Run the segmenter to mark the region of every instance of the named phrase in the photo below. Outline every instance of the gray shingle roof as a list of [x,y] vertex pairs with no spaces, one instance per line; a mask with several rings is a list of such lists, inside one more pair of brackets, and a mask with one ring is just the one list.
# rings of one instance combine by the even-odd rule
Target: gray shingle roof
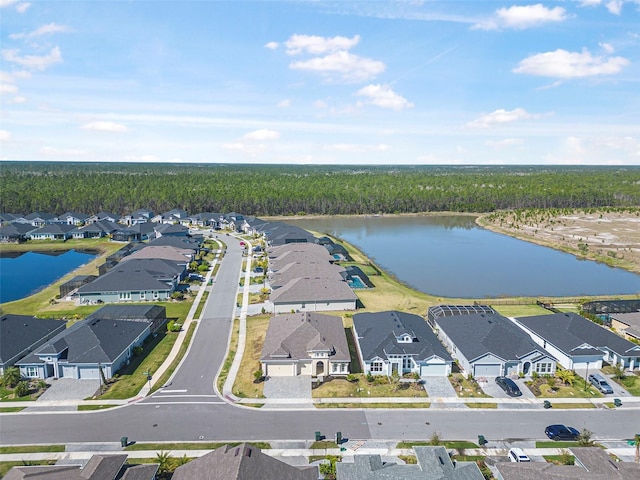
[[158,318],[166,318],[166,309],[164,306],[156,305],[120,305],[114,304],[112,305],[105,305],[88,316],[87,319],[119,319],[123,320],[132,319],[145,319],[152,320]]
[[7,314],[0,317],[0,364],[3,364],[30,347],[53,336],[57,332],[64,330],[66,324],[66,320],[41,319],[30,316],[22,315]]
[[[395,311],[374,313],[360,313],[353,316],[354,328],[358,335],[358,342],[364,359],[370,359],[375,357],[386,358],[390,354],[406,354],[413,355],[416,361],[425,359],[435,355],[447,361],[452,361],[451,356],[422,317],[416,315]],[[415,340],[411,343],[400,343],[396,340],[404,333],[408,333]]]
[[597,349],[606,347],[620,355],[629,355],[629,351],[637,346],[631,342],[575,313],[555,313],[557,314],[528,317],[521,317],[516,320],[567,354],[575,353],[575,349],[586,350],[582,346],[586,344]]
[[291,360],[310,359],[309,350],[330,350],[336,353],[329,358],[336,361],[350,361],[350,356],[345,331],[341,318],[322,314],[308,312],[273,316],[270,321],[263,345],[261,361],[286,358]]
[[90,293],[128,291],[151,290],[166,291],[172,288],[166,281],[180,275],[184,270],[184,266],[179,266],[174,261],[159,259],[134,259],[118,264],[106,273],[90,283],[79,288],[78,293],[83,294]]
[[468,360],[472,361],[488,353],[492,353],[505,361],[516,360],[534,351],[538,351],[552,358],[555,358],[541,347],[533,342],[530,336],[508,319],[498,314],[487,315],[482,313],[436,318],[435,323],[445,333]]
[[264,454],[256,447],[244,443],[234,447],[226,445],[177,468],[173,475],[172,480],[307,480],[318,480],[318,470],[316,466],[302,467],[291,466],[274,458]]
[[358,298],[345,281],[336,281],[325,279],[313,279],[299,278],[291,280],[281,287],[274,290],[270,295],[270,299],[274,304],[306,302],[325,302],[348,301],[356,301]]
[[110,363],[116,360],[145,330],[149,329],[150,322],[104,319],[85,319],[73,325],[57,335],[43,346],[37,349],[18,363],[18,365],[39,363],[38,355],[49,354],[56,354],[65,351],[64,358],[70,363],[86,363],[90,364],[103,363]]
[[53,234],[57,235],[64,234],[76,229],[77,227],[73,225],[54,223],[56,224],[47,224],[40,228],[31,232],[33,235],[46,234]]
[[337,479],[360,480],[485,480],[483,476],[475,462],[459,462],[453,463],[444,447],[414,447],[418,464],[400,465],[393,463],[384,463],[379,455],[354,455],[354,463],[340,462],[336,464]]

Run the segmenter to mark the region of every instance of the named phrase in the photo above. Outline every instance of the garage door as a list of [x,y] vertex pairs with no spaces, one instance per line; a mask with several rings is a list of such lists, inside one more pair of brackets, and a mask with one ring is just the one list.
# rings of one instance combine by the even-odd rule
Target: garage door
[[493,377],[501,375],[501,364],[475,364],[474,367],[474,377]]
[[420,368],[420,376],[447,376],[447,365],[436,364],[434,365],[422,365]]
[[62,377],[67,378],[75,379],[76,377],[76,367],[74,366],[63,366],[62,371]]
[[293,370],[291,365],[267,365],[267,376],[293,376]]
[[79,367],[78,371],[79,373],[79,378],[82,379],[99,379],[99,372],[97,367]]

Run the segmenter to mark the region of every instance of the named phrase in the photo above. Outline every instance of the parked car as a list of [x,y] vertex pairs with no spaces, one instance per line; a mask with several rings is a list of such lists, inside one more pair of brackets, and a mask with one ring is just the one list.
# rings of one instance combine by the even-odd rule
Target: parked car
[[513,397],[517,397],[523,395],[516,383],[512,380],[504,376],[500,376],[495,378],[496,384],[502,388],[508,395]]
[[577,440],[579,435],[579,431],[572,427],[568,427],[559,423],[554,425],[550,425],[545,428],[545,433],[549,439],[556,441],[558,440],[573,441]]
[[524,452],[521,448],[511,448],[508,453],[508,456],[511,462],[531,462],[531,460]]
[[589,382],[595,386],[601,393],[606,394],[612,394],[614,393],[612,388],[603,376],[599,374],[590,374],[588,377]]

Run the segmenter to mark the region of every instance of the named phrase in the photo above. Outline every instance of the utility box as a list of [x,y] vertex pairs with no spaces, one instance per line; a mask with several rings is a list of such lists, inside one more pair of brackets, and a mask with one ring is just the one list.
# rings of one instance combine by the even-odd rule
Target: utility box
[[121,447],[127,447],[128,443],[128,436],[127,438],[126,436],[121,438]]
[[336,444],[339,445],[342,443],[342,433],[340,432],[336,432]]

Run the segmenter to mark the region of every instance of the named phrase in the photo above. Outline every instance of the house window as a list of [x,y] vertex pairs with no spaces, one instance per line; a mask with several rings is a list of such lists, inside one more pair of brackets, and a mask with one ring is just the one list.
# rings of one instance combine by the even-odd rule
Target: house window
[[550,363],[537,363],[535,369],[537,373],[542,374],[552,373],[552,364]]
[[403,369],[406,370],[412,369],[413,365],[413,363],[411,357],[407,357],[403,358]]
[[154,299],[158,299],[159,297],[159,292],[155,291],[153,293],[153,297]]
[[131,292],[120,292],[119,295],[119,299],[122,300],[130,300],[131,298]]
[[330,364],[332,365],[331,369],[334,373],[338,372],[338,364],[334,363]]
[[341,371],[343,373],[347,371],[347,365],[345,364],[340,364],[340,373]]
[[372,372],[381,373],[383,370],[383,362],[379,361],[376,361],[371,363],[370,371]]
[[32,366],[28,366],[27,368],[26,366],[26,374],[25,376],[29,378],[35,378],[38,376],[38,372],[37,367]]
[[146,300],[146,293],[147,292],[144,291],[140,292],[140,299],[144,300],[145,298]]

